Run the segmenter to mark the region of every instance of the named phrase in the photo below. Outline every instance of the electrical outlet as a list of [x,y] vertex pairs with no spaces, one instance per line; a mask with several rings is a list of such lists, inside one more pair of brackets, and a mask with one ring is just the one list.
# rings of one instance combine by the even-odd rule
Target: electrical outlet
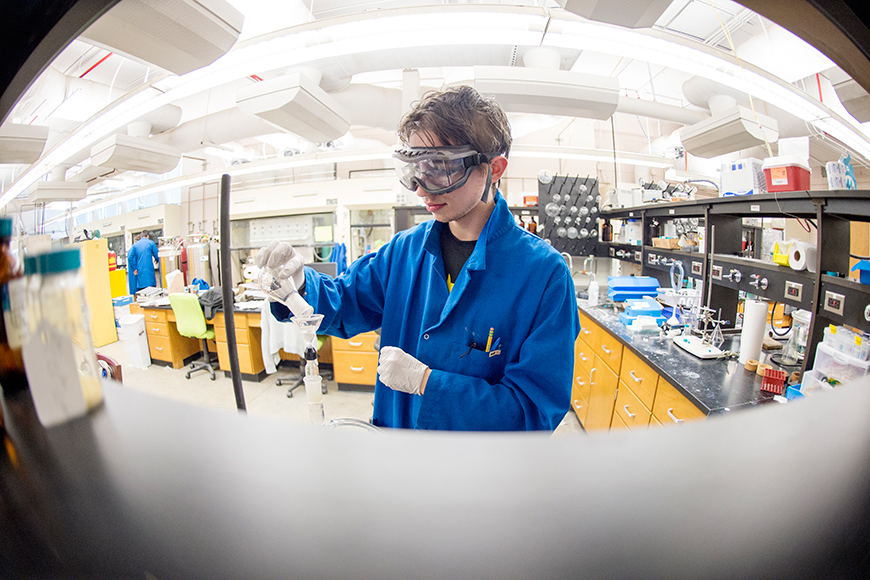
[[722,280],[722,273],[723,269],[722,266],[718,265],[713,265],[712,268],[712,278],[718,280]]
[[790,281],[786,281],[785,288],[785,298],[790,299],[797,301],[801,301],[802,293],[802,284]]
[[648,263],[651,264],[657,264],[658,260],[657,255],[653,253],[649,253],[648,256]]
[[637,249],[634,253],[634,257],[637,262],[642,264],[642,251],[638,250]]
[[824,309],[835,314],[842,316],[844,311],[845,297],[844,295],[829,291],[825,291],[825,296]]
[[692,260],[691,266],[691,270],[692,274],[701,275],[703,266],[701,262],[693,261]]
[[609,249],[609,253],[610,257],[615,257],[615,248],[611,247]]

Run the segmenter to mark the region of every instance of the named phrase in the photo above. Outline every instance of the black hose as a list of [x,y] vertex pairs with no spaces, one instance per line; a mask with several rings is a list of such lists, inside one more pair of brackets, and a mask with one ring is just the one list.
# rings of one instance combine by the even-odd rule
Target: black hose
[[784,332],[780,333],[776,331],[776,328],[773,323],[773,319],[775,312],[776,307],[778,304],[778,302],[773,302],[773,307],[771,311],[770,318],[771,331],[774,335],[779,336],[784,336],[793,328],[793,323]]
[[231,181],[230,175],[224,174],[221,179],[220,198],[220,250],[219,254],[222,271],[221,279],[227,283],[221,284],[223,308],[231,375],[237,408],[241,411],[246,411],[246,406],[240,371],[235,331],[234,314],[234,299],[232,289],[232,280],[230,254],[230,221],[229,217]]

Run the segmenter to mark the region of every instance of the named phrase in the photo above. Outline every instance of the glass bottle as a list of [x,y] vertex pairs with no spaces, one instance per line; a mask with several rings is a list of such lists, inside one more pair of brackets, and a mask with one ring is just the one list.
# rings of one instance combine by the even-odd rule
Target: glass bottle
[[24,359],[28,382],[40,423],[48,427],[85,414],[103,401],[99,373],[91,337],[90,315],[80,270],[81,258],[79,249],[67,249],[37,255],[38,284],[30,283],[27,288],[39,287],[28,316],[33,315],[34,320],[28,319],[29,332],[24,344]]
[[13,223],[11,218],[0,218],[0,296],[2,296],[3,314],[0,318],[0,384],[6,393],[17,392],[27,387],[24,366],[21,351],[21,331],[20,326],[16,325],[16,318],[12,309],[12,300],[10,300],[10,286],[15,291],[19,284],[23,282],[23,272],[15,257],[11,254],[10,245]]

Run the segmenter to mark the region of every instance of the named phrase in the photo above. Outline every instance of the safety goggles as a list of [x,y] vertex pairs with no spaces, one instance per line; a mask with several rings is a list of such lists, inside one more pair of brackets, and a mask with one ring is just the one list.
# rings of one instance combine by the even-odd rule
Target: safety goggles
[[473,170],[481,164],[489,162],[492,156],[478,152],[469,145],[458,147],[432,147],[426,148],[408,147],[395,151],[393,156],[400,183],[409,190],[414,191],[419,187],[431,195],[439,195],[451,192],[463,186]]

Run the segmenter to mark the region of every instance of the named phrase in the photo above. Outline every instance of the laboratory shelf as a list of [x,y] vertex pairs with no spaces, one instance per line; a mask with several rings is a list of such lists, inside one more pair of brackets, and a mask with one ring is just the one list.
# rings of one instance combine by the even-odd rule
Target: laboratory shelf
[[826,275],[822,275],[819,315],[829,320],[835,324],[843,324],[864,329],[868,328],[870,321],[870,286],[861,283],[854,280]]
[[[806,310],[811,311],[814,301],[815,274],[806,270],[799,271],[770,262],[737,256],[713,254],[710,279],[713,284],[759,296],[774,302],[778,302]],[[741,272],[741,280],[737,282],[724,277],[733,269]],[[753,275],[757,276],[758,286],[753,286]],[[762,280],[767,280],[767,288],[762,287]]]
[[[670,272],[671,266],[671,260],[677,260],[682,262],[685,276],[697,279],[703,279],[705,262],[707,257],[704,253],[650,246],[644,246],[645,259],[644,266],[666,272]],[[667,263],[662,262],[667,259]]]

